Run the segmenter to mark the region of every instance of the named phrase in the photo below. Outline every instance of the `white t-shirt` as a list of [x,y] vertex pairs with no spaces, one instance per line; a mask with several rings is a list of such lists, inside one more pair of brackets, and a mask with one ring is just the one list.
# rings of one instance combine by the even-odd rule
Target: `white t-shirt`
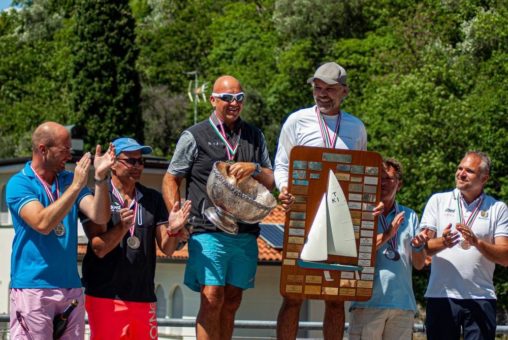
[[[431,273],[425,297],[432,298],[479,299],[496,299],[493,283],[493,275],[495,267],[495,263],[489,260],[480,253],[476,247],[472,246],[466,250],[458,244],[453,247],[444,249],[432,257]],[[472,230],[479,239],[493,244],[495,237],[508,237],[508,209],[505,203],[495,200],[492,196],[484,195],[480,210],[472,225]],[[450,222],[453,230],[456,224],[460,222],[458,207],[460,200],[460,191],[456,189],[449,192],[434,194],[429,200],[425,208],[421,221],[420,227],[432,226],[437,228],[436,237],[441,237],[444,230]],[[466,221],[476,205],[473,201],[470,205],[461,207]]]
[[[316,112],[316,106],[297,111],[291,114],[283,125],[279,140],[278,147],[275,159],[275,166],[274,175],[276,184],[279,190],[288,183],[289,158],[291,149],[295,146],[299,145],[321,147],[325,146],[318,119]],[[362,121],[356,117],[348,113],[341,111],[341,117],[339,133],[335,145],[335,149],[366,150],[367,146],[367,135],[365,127]],[[337,122],[338,115],[329,116],[322,115],[329,134],[332,136]]]

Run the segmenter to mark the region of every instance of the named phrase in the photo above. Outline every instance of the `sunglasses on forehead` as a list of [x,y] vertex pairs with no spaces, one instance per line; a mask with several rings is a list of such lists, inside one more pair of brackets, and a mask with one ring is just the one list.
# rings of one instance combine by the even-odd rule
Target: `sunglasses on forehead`
[[235,100],[240,103],[245,99],[245,94],[242,92],[240,92],[235,94],[227,93],[212,93],[212,96],[220,99],[229,103],[233,102]]
[[117,160],[123,162],[127,163],[132,166],[136,166],[138,163],[140,166],[144,165],[144,159],[142,158],[117,158]]

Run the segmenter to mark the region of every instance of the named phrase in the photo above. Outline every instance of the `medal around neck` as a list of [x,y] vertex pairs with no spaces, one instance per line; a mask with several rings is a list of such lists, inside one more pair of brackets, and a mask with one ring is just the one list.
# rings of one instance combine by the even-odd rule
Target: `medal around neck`
[[129,236],[127,240],[127,245],[132,249],[138,249],[140,246],[140,241],[138,237],[134,236]]
[[400,255],[398,251],[393,249],[390,247],[388,247],[384,252],[385,257],[390,260],[392,261],[396,261],[400,260]]
[[242,222],[250,224],[258,223],[276,207],[277,201],[266,187],[250,176],[245,177],[239,180],[234,177],[229,175],[229,170],[230,164],[218,160],[214,164],[207,181],[207,193],[214,206],[210,207],[205,210],[205,215],[216,227],[225,232],[231,234],[237,234],[239,228],[236,222]]
[[465,250],[466,250],[470,249],[471,245],[469,241],[468,241],[463,238],[461,238],[459,243],[461,248]]
[[65,235],[65,228],[63,224],[61,223],[59,223],[54,229],[56,236],[61,237],[61,236]]

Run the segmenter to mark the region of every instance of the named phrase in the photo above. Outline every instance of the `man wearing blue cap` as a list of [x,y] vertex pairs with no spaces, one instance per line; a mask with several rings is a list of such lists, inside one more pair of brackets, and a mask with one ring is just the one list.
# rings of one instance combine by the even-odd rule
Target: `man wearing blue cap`
[[86,308],[88,313],[92,339],[157,339],[156,300],[154,282],[156,258],[155,242],[166,255],[170,256],[176,248],[179,241],[187,238],[186,230],[182,229],[186,222],[190,211],[190,202],[186,202],[182,208],[175,204],[168,219],[168,212],[161,195],[158,191],[146,187],[138,183],[143,172],[144,162],[142,155],[153,152],[151,147],[140,145],[136,140],[129,138],[118,138],[113,142],[116,158],[111,170],[112,177],[109,186],[111,205],[111,218],[107,225],[99,225],[85,219],[83,223],[89,241],[83,263],[83,281],[86,297]]

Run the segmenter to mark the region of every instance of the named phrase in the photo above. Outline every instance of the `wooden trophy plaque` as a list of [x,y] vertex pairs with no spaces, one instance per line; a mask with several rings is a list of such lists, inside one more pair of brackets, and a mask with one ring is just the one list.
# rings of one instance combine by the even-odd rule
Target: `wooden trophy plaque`
[[297,298],[335,300],[353,300],[362,301],[370,299],[372,293],[376,252],[375,248],[378,220],[373,215],[373,210],[380,200],[381,190],[382,156],[374,152],[343,150],[313,147],[297,146],[291,150],[288,178],[288,189],[295,197],[295,201],[290,212],[286,214],[280,286],[282,296],[292,296]]

